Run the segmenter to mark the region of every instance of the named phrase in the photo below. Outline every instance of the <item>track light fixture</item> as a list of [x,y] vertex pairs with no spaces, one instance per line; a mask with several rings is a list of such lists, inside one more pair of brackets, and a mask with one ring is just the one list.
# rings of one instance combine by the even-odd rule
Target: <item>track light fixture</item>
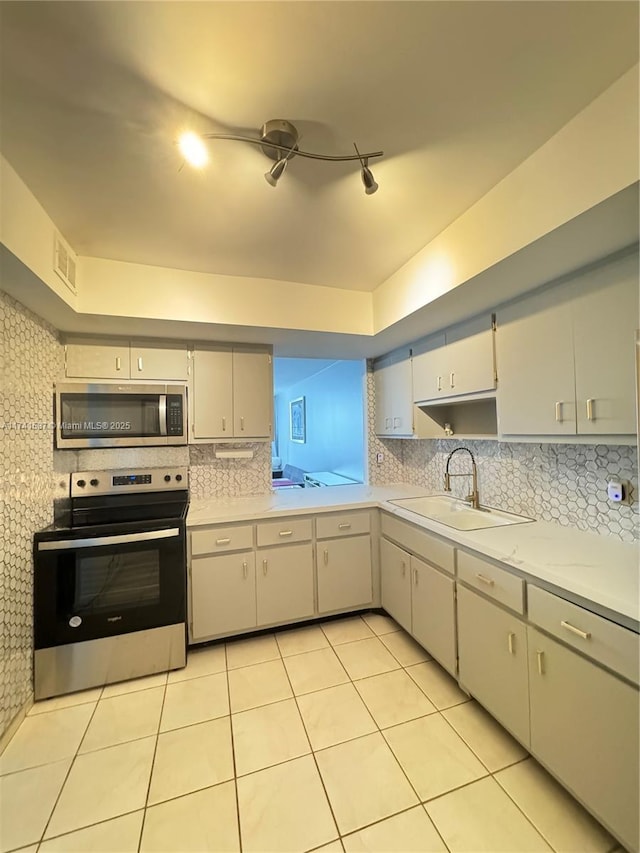
[[[370,159],[383,156],[383,151],[371,152],[360,154],[355,143],[356,155],[337,156],[320,154],[302,150],[298,147],[299,135],[296,127],[289,121],[278,119],[267,121],[261,129],[259,137],[231,134],[206,133],[197,138],[194,133],[186,134],[179,140],[180,148],[186,160],[194,166],[202,167],[206,161],[206,151],[203,140],[216,139],[246,142],[259,146],[265,155],[276,162],[265,175],[267,182],[274,188],[284,172],[290,159],[296,156],[319,160],[338,162],[358,160],[361,166],[361,176],[367,196],[375,193],[378,186],[368,165]],[[191,157],[192,150],[198,152],[197,156]]]

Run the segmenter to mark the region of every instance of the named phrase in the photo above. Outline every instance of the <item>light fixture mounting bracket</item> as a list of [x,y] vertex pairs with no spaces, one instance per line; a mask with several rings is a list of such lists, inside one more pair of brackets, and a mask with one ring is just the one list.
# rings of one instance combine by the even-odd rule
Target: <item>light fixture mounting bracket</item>
[[283,158],[282,148],[289,149],[290,153],[289,158],[295,156],[299,135],[297,129],[291,122],[280,119],[266,121],[260,130],[261,149],[264,154],[271,159],[277,161]]

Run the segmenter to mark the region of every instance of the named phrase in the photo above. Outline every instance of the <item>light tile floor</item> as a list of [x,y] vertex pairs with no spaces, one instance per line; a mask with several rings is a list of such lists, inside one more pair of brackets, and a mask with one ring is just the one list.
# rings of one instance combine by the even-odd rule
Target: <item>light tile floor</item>
[[138,851],[292,853],[314,850],[407,853],[414,851],[480,851],[514,853],[548,850],[603,853],[617,849],[615,841],[477,704],[460,691],[454,680],[388,617],[370,614],[233,641],[190,652],[186,669],[35,704],[0,759],[0,853],[16,850],[43,853],[134,853]]

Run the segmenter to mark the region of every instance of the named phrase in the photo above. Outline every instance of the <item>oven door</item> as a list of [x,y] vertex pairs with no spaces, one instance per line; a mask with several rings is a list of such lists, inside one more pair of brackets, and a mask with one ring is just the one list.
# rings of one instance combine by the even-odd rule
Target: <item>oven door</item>
[[171,521],[145,525],[143,529],[131,530],[132,525],[111,526],[108,533],[97,527],[37,534],[34,543],[35,580],[34,595],[35,649],[45,648],[186,622],[186,559],[184,521]]

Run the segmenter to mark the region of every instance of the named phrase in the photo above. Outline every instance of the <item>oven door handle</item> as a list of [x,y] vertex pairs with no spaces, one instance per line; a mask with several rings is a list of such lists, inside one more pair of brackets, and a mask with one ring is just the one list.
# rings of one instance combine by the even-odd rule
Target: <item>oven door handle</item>
[[149,541],[178,537],[181,531],[177,528],[170,529],[118,535],[95,537],[84,539],[58,540],[42,541],[38,542],[38,551],[46,551],[69,550],[83,548],[89,548]]

